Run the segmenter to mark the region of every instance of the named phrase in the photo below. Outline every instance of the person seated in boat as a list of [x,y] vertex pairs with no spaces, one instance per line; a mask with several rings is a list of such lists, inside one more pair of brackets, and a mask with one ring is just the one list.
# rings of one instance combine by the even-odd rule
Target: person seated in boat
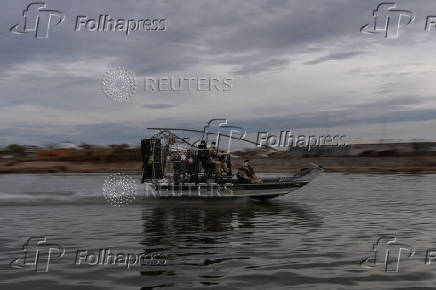
[[212,142],[209,150],[210,156],[210,162],[215,170],[215,174],[216,178],[222,178],[223,174],[223,172],[226,172],[227,170],[224,163],[221,159],[220,156],[221,156],[218,151],[216,144],[216,142]]
[[225,153],[223,150],[222,153],[220,157],[220,161],[221,160],[223,165],[224,173],[231,177],[232,175],[232,166],[230,154],[225,154]]
[[200,150],[206,149],[207,145],[206,147],[206,143],[205,140],[201,140],[200,144],[198,145],[198,149],[202,149]]
[[189,178],[189,182],[198,183],[198,170],[199,172],[197,156],[193,151],[194,150],[189,149],[187,152],[186,167]]
[[242,167],[239,167],[237,175],[239,184],[240,183],[260,184],[262,184],[263,183],[262,179],[257,177],[256,176],[254,168],[251,165],[249,160],[244,160]]
[[204,169],[204,173],[207,175],[210,168],[210,156],[209,151],[207,148],[206,143],[203,139],[197,147],[198,149],[198,165],[202,167]]

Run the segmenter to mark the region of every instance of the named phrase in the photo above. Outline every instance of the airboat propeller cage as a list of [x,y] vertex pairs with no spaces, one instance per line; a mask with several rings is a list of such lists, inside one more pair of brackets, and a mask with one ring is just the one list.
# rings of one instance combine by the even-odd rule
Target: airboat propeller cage
[[[166,177],[167,169],[174,171],[174,182],[185,182],[188,174],[192,180],[192,174],[198,175],[199,167],[203,166],[203,170],[205,165],[205,160],[209,158],[207,149],[197,145],[203,141],[207,140],[207,135],[218,135],[229,138],[231,140],[241,140],[248,143],[260,146],[258,143],[244,138],[240,138],[222,133],[207,132],[206,130],[199,130],[176,128],[147,128],[150,130],[157,130],[158,132],[148,139],[141,140],[141,154],[143,165],[143,169],[142,184],[147,180],[151,180],[155,183]],[[177,131],[200,134],[200,138],[191,143],[186,139],[179,136],[172,132]],[[227,163],[231,167],[231,162],[229,154],[224,156],[222,161]],[[182,160],[190,157],[194,160],[188,167]],[[173,163],[173,167],[169,169],[168,162]],[[267,147],[275,151],[279,150],[268,146]]]
[[[163,181],[175,184],[192,183],[197,183],[202,182],[212,175],[214,168],[211,168],[210,159],[210,152],[201,141],[205,141],[205,134],[220,135],[230,139],[239,140],[260,146],[258,143],[245,139],[238,138],[233,136],[220,133],[212,133],[199,130],[172,128],[147,128],[150,130],[157,130],[158,132],[148,139],[141,140],[141,154],[143,165],[143,170],[142,183],[146,182],[151,182],[156,185]],[[232,169],[230,153],[220,153],[220,161],[226,164],[227,171],[227,175],[230,179],[232,176],[231,167]],[[201,137],[191,144],[189,138],[183,138],[172,132],[179,131],[199,134]],[[279,150],[266,146],[275,151]]]
[[[167,178],[173,179],[172,182],[177,183],[184,183],[190,181],[198,182],[198,176],[200,169],[207,170],[207,162],[209,161],[210,153],[208,149],[201,146],[196,146],[197,143],[204,140],[204,131],[200,131],[187,129],[161,128],[150,128],[148,129],[160,131],[150,138],[141,140],[141,155],[143,166],[143,170],[142,183],[148,180],[156,184],[161,180]],[[188,140],[180,137],[170,131],[185,131],[193,133],[199,133],[203,136],[198,140],[192,143]],[[227,164],[229,169],[231,169],[231,162],[229,154],[222,154],[221,157],[223,162]],[[222,134],[222,136],[239,140],[238,138]],[[243,141],[251,142],[248,139]],[[229,171],[229,175],[231,176],[231,171]]]
[[[218,135],[229,138],[233,140],[241,141],[249,143],[257,146],[260,147],[260,146],[265,147],[274,151],[280,151],[275,148],[268,145],[262,145],[254,141],[244,138],[240,138],[222,133],[208,132],[204,130],[187,129],[181,128],[147,128],[148,130],[152,130],[159,131],[158,133],[153,136],[158,136],[162,134],[169,134],[173,136],[177,139],[181,140],[185,143],[191,146],[195,146],[203,140],[208,139],[204,136],[211,135]],[[170,132],[173,131],[179,131],[183,132],[196,133],[201,135],[201,137],[194,142],[192,143],[187,142],[185,139],[179,137],[174,133]]]
[[[141,156],[143,164],[143,171],[142,182],[151,183],[155,188],[163,192],[163,196],[174,195],[175,184],[181,192],[191,196],[191,186],[198,186],[196,191],[200,197],[201,193],[212,192],[215,185],[221,189],[230,192],[229,197],[235,198],[248,197],[258,199],[267,199],[284,195],[307,184],[323,170],[319,167],[310,169],[304,169],[291,176],[263,178],[263,183],[255,184],[240,181],[231,171],[232,165],[229,153],[216,153],[207,149],[204,140],[204,131],[185,129],[163,128],[149,128],[158,132],[148,139],[141,140]],[[201,134],[202,137],[193,143],[187,138],[182,138],[171,131],[182,131]],[[212,162],[211,157],[219,159],[225,170],[217,174],[217,163]],[[244,139],[239,139],[257,145],[257,143]],[[229,138],[236,139],[231,136],[222,134]],[[221,193],[216,196],[221,197]]]

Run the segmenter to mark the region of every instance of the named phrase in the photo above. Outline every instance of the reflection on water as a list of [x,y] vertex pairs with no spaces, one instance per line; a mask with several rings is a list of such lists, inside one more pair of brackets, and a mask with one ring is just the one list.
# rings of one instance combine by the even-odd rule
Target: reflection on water
[[[144,234],[144,238],[141,243],[145,249],[151,249],[155,252],[166,252],[168,259],[168,265],[158,272],[154,269],[141,269],[141,275],[152,277],[156,286],[182,285],[180,277],[191,277],[186,283],[186,287],[190,286],[193,278],[198,280],[199,285],[222,285],[230,268],[253,269],[257,266],[252,261],[255,256],[266,258],[280,256],[280,245],[283,235],[295,236],[296,232],[305,232],[308,228],[321,226],[321,218],[307,208],[304,208],[293,202],[286,203],[239,201],[228,201],[224,203],[216,200],[194,202],[167,200],[158,202],[154,207],[144,209],[142,215]],[[288,245],[295,243],[297,239],[288,240]],[[282,229],[279,236],[277,232],[278,228]]]
[[[0,176],[0,289],[161,289],[166,287],[170,289],[290,289],[409,289],[414,286],[423,289],[433,289],[436,266],[423,266],[424,250],[436,246],[436,220],[435,175],[359,175],[325,174],[308,186],[290,195],[267,202],[244,200],[152,200],[124,208],[115,208],[106,204],[99,191],[105,175],[69,175],[55,176],[29,175],[24,178],[16,175]],[[416,256],[403,262],[400,273],[385,273],[379,269],[365,270],[360,267],[360,260],[371,255],[372,242],[381,234],[394,234],[401,241],[417,248]],[[6,265],[13,259],[22,255],[22,246],[29,236],[46,236],[49,241],[63,245],[68,250],[62,259],[52,264],[48,273],[34,273],[31,268],[11,269]],[[114,265],[106,266],[74,265],[76,251],[82,249],[96,252],[104,247],[119,253],[164,253],[169,264],[162,266],[136,266],[129,269]]]
[[230,201],[222,202],[218,200],[187,202],[189,201],[182,201],[166,200],[157,206],[150,209],[146,208],[143,212],[142,218],[144,222],[144,245],[151,246],[157,243],[166,243],[171,246],[191,237],[192,234],[206,234],[213,235],[223,233],[230,236],[235,229],[248,229],[265,225],[272,228],[280,228],[284,226],[301,227],[319,227],[322,219],[307,208],[304,208],[295,203],[290,202],[285,204],[277,203],[273,201],[260,202],[248,201]]

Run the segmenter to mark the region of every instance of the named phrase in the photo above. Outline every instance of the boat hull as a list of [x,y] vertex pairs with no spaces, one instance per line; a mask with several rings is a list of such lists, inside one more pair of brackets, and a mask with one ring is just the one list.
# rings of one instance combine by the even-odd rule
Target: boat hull
[[323,171],[319,168],[315,168],[306,171],[304,174],[299,174],[292,177],[284,177],[272,179],[265,179],[265,182],[261,184],[250,184],[232,183],[218,184],[213,182],[209,183],[199,183],[169,184],[164,182],[156,184],[146,183],[145,198],[182,198],[186,199],[195,198],[223,198],[227,199],[242,198],[250,198],[263,200],[282,196],[299,189],[307,184]]

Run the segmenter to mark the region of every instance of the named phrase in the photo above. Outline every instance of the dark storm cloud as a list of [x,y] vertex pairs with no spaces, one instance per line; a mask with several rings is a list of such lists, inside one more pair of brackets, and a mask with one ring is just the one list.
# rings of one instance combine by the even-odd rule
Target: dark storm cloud
[[436,120],[436,109],[431,109],[427,110],[402,111],[382,112],[376,112],[371,116],[356,116],[354,111],[317,112],[310,114],[300,114],[287,117],[279,117],[261,118],[249,120],[243,120],[237,123],[245,129],[251,132],[256,132],[260,130],[264,131],[266,130],[275,131],[287,129],[325,128],[366,124],[384,124],[394,122],[419,122]]
[[148,105],[144,105],[143,108],[148,109],[163,109],[175,107],[177,105],[167,104],[152,104]]
[[[198,64],[217,63],[236,64],[235,72],[239,74],[274,69],[294,51],[303,51],[307,43],[316,43],[329,38],[341,35],[356,35],[354,25],[360,24],[352,13],[345,13],[366,5],[356,3],[345,3],[341,1],[315,1],[309,5],[304,1],[276,1],[273,6],[269,1],[254,0],[249,2],[212,0],[198,2],[194,0],[165,2],[149,1],[79,1],[72,5],[68,1],[48,2],[48,6],[61,10],[66,14],[65,22],[51,30],[49,39],[35,41],[30,35],[21,36],[11,35],[7,30],[11,25],[22,21],[21,14],[27,2],[23,1],[8,1],[3,4],[3,11],[0,26],[4,28],[1,34],[8,41],[2,41],[0,63],[5,67],[30,60],[63,62],[81,59],[116,57],[124,65],[141,74],[146,73],[150,74],[190,68]],[[85,15],[96,18],[101,13],[108,13],[114,18],[162,17],[167,19],[167,30],[163,32],[137,32],[127,36],[120,32],[73,32],[76,15]]]
[[400,97],[394,98],[382,99],[372,102],[364,104],[354,105],[348,107],[351,108],[349,109],[358,111],[361,110],[375,108],[379,108],[381,107],[387,110],[396,110],[402,107],[412,105],[417,105],[425,103],[428,99],[417,96],[409,96],[407,97]]
[[[229,65],[228,72],[242,77],[264,72],[278,72],[293,65],[304,63],[310,65],[305,69],[316,68],[316,64],[332,60],[342,60],[355,65],[349,69],[357,68],[359,56],[375,55],[386,48],[408,47],[414,36],[411,32],[422,32],[422,16],[429,12],[428,2],[412,3],[398,0],[399,7],[413,9],[419,17],[416,25],[407,28],[408,38],[387,42],[380,38],[359,34],[359,28],[372,20],[372,11],[380,1],[317,0],[309,1],[278,0],[273,2],[265,0],[240,1],[232,0],[141,1],[137,0],[119,1],[89,0],[63,1],[47,1],[48,8],[62,10],[66,15],[65,22],[51,30],[49,39],[37,40],[31,35],[14,35],[8,32],[11,26],[22,21],[22,11],[30,1],[3,1],[0,13],[0,86],[0,104],[5,113],[10,106],[33,105],[37,108],[55,109],[63,112],[71,118],[69,112],[79,112],[76,118],[81,118],[80,112],[106,113],[110,109],[100,91],[101,75],[110,67],[121,65],[126,66],[139,76],[176,73],[180,71],[187,71],[194,75],[215,65]],[[21,123],[0,130],[0,136],[6,136],[10,139],[33,140],[43,143],[47,140],[59,141],[64,139],[99,143],[133,140],[144,132],[141,124],[123,124],[89,120],[89,125],[61,125],[53,124],[52,131],[46,129],[46,122],[39,124],[46,116],[41,115],[40,119],[29,119],[23,110]],[[270,127],[281,128],[280,121],[289,121],[299,127],[319,127],[327,119],[333,124],[376,122],[431,119],[432,110],[420,111],[407,111],[407,106],[419,105],[419,101],[411,98],[395,103],[383,103],[384,107],[403,110],[398,112],[390,111],[382,118],[371,113],[371,106],[377,107],[377,102],[363,106],[367,109],[367,115],[359,112],[359,105],[348,107],[339,112],[342,117],[335,117],[330,113],[321,112],[316,99],[312,101],[313,115],[303,114],[284,119],[264,118],[275,111],[264,109],[257,125],[261,125],[268,121]],[[82,15],[97,18],[99,14],[109,14],[114,18],[141,18],[154,17],[167,19],[167,30],[162,32],[135,32],[128,36],[121,32],[77,32],[73,31],[76,15]],[[180,124],[180,118],[153,118],[156,126],[171,126],[171,122],[186,126],[201,127],[192,113],[192,120]],[[172,108],[178,109],[183,106],[170,107],[158,98],[154,99],[152,104],[144,105],[137,95],[138,108],[154,110]],[[381,75],[370,66],[362,63],[364,73],[376,77]],[[390,94],[394,88],[379,88],[379,94]],[[384,78],[398,77],[390,72],[384,72]],[[308,90],[313,84],[308,82],[300,85]],[[250,117],[250,108],[240,114]],[[78,67],[71,66],[78,62],[84,63]],[[213,109],[205,102],[204,109]],[[414,73],[398,72],[403,75]]]
[[[18,126],[13,129],[0,129],[0,136],[10,136],[7,143],[24,143],[20,140],[26,140],[25,144],[45,144],[68,140],[77,144],[84,142],[96,144],[117,144],[121,143],[136,144],[143,138],[150,137],[153,132],[146,129],[152,127],[184,128],[202,130],[207,122],[182,121],[171,118],[165,118],[151,122],[144,122],[144,124],[120,124],[113,122],[72,126],[67,129],[61,126],[52,125],[49,129],[56,129],[57,133],[49,132],[45,133],[37,130],[34,126]],[[243,127],[249,133],[255,133],[261,131],[271,131],[319,128],[368,124],[382,124],[398,122],[419,122],[436,120],[436,109],[423,109],[411,111],[401,110],[403,111],[373,112],[369,115],[357,114],[362,111],[357,107],[353,110],[340,110],[332,112],[316,112],[279,117],[262,117],[253,119],[231,120],[231,124]]]
[[[298,129],[325,128],[348,125],[373,124],[383,124],[395,122],[418,122],[436,120],[436,110],[401,111],[384,113],[371,117],[364,117],[358,118],[351,116],[350,112],[346,111],[331,113],[320,112],[311,116],[298,116],[278,118],[262,118],[250,120],[246,119],[240,122],[236,121],[232,123],[242,127],[250,133],[254,133],[267,130],[276,131],[287,129]],[[83,126],[75,126],[74,129],[75,134],[68,133],[55,135],[51,134],[41,135],[32,134],[27,131],[21,132],[14,132],[14,135],[22,135],[19,139],[26,138],[31,144],[32,136],[35,144],[40,144],[42,136],[46,141],[57,142],[60,140],[71,140],[77,144],[85,141],[95,144],[117,144],[121,143],[136,144],[143,138],[151,136],[151,132],[147,132],[143,126],[127,125],[121,126],[115,123],[108,123],[106,124],[91,124]],[[201,130],[202,128],[199,123],[193,122],[186,122],[182,128],[196,129]],[[173,123],[166,126],[174,128]],[[161,122],[159,127],[163,125]],[[1,129],[0,133],[4,133]]]
[[120,125],[116,123],[107,123],[103,124],[94,124],[75,126],[67,128],[54,125],[49,127],[52,129],[56,129],[56,133],[51,132],[39,131],[34,128],[25,126],[18,126],[14,128],[6,129],[0,129],[0,135],[9,136],[8,143],[22,143],[30,145],[45,145],[53,143],[63,142],[67,140],[76,144],[84,143],[101,144],[118,144],[122,143],[137,144],[141,138],[145,136],[145,127],[138,125]]
[[436,120],[436,109],[423,109],[407,110],[408,105],[424,104],[428,99],[413,96],[408,97],[403,97],[387,99],[383,99],[372,102],[362,104],[346,106],[341,109],[333,111],[322,111],[308,112],[297,114],[287,117],[281,117],[259,118],[248,120],[239,120],[237,124],[250,131],[255,132],[259,130],[279,130],[286,129],[325,128],[339,126],[343,126],[367,124],[383,124],[391,122],[419,122]]
[[233,71],[233,74],[238,75],[244,75],[253,74],[269,70],[281,69],[289,64],[289,60],[287,59],[268,59],[270,60],[260,61],[254,62],[249,64],[243,65],[239,68],[238,69]]
[[[177,1],[91,1],[79,0],[74,2],[64,1],[47,1],[48,6],[61,10],[66,14],[65,22],[51,30],[49,39],[36,41],[29,35],[22,37],[10,34],[8,29],[11,25],[22,21],[21,13],[29,1],[7,1],[3,3],[0,22],[1,32],[0,36],[8,40],[1,43],[0,63],[5,66],[31,60],[46,61],[50,60],[59,62],[72,60],[116,57],[120,63],[141,74],[146,73],[150,74],[190,68],[199,64],[235,64],[235,72],[239,74],[274,69],[296,52],[308,52],[308,44],[315,45],[309,49],[324,50],[319,44],[325,40],[348,37],[371,41],[372,39],[358,33],[358,27],[371,20],[371,14],[378,1],[326,1],[316,0],[309,2],[284,0],[271,2],[264,0],[243,1],[217,0],[199,1],[195,0]],[[109,14],[114,18],[125,18],[158,17],[167,19],[167,30],[163,32],[137,32],[127,36],[121,32],[73,32],[76,15],[85,15],[96,18],[102,13]],[[330,56],[323,57],[319,61],[343,59],[355,55],[355,52],[331,52]],[[418,3],[413,5],[418,8],[423,5]]]
[[358,52],[352,52],[336,53],[332,53],[326,56],[324,56],[314,60],[306,62],[303,63],[306,65],[313,65],[324,62],[334,60],[343,60],[351,58],[355,56],[363,53],[364,52],[360,52],[356,51]]

